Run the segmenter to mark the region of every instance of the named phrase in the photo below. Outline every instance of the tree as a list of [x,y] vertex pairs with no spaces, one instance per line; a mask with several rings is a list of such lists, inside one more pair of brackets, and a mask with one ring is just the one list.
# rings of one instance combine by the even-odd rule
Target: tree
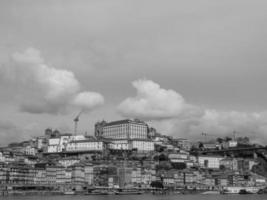
[[182,170],[186,168],[186,164],[184,163],[172,163],[172,167],[175,169],[180,170]]
[[154,162],[155,161],[159,161],[159,156],[157,155],[153,157]]
[[221,171],[223,171],[227,168],[223,165],[220,165],[219,167]]
[[159,161],[168,161],[168,157],[164,154],[160,154],[162,155],[159,155]]
[[216,141],[220,144],[222,144],[224,140],[221,138],[217,138]]
[[156,165],[156,169],[159,170],[163,169],[164,170],[168,170],[172,169],[172,166],[169,162],[163,161],[162,162],[161,161],[159,165]]
[[198,149],[203,149],[204,148],[204,144],[201,142],[200,142],[198,147],[200,148]]

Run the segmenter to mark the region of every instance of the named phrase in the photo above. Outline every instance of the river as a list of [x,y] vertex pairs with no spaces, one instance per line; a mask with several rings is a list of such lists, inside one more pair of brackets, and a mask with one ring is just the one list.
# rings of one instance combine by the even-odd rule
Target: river
[[250,199],[256,200],[260,200],[267,199],[267,195],[237,195],[239,194],[233,195],[157,195],[145,194],[143,195],[127,195],[123,196],[119,195],[95,195],[97,196],[89,195],[75,195],[47,196],[14,196],[0,197],[1,200],[55,200],[252,200]]

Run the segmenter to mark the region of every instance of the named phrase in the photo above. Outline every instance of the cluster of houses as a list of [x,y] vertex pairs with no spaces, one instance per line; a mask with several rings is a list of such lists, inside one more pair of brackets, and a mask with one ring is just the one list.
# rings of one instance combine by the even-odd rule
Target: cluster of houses
[[[139,120],[122,120],[108,123],[104,121],[95,124],[95,136],[81,135],[63,134],[56,130],[46,129],[44,135],[31,140],[19,143],[14,143],[0,149],[0,184],[4,185],[25,186],[29,185],[67,189],[65,188],[80,190],[92,187],[125,188],[136,188],[134,187],[149,189],[156,182],[162,183],[164,187],[171,188],[218,188],[226,186],[262,186],[266,185],[266,178],[257,174],[251,169],[258,164],[257,158],[250,158],[216,155],[198,155],[192,154],[190,150],[192,146],[191,142],[186,139],[176,139],[166,136],[157,133],[155,129],[150,127],[145,123]],[[228,143],[220,143],[224,148],[237,147],[237,141],[228,141]],[[212,148],[218,148],[218,143],[214,142]],[[212,147],[207,144],[204,144],[201,148],[206,145],[208,149]]]

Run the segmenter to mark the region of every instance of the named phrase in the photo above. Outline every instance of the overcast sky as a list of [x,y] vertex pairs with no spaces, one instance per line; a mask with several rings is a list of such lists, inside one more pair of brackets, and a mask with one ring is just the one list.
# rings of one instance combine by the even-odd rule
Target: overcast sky
[[93,134],[93,126],[96,121],[104,119],[108,121],[125,118],[141,118],[157,128],[160,132],[178,137],[198,138],[201,132],[217,135],[230,135],[235,129],[238,133],[267,141],[267,23],[267,0],[169,0],[165,1],[149,0],[22,0],[0,0],[0,9],[0,145],[13,141],[18,141],[43,134],[43,130],[47,127],[57,128],[63,131],[73,132],[73,118],[83,108],[78,129],[81,133]]

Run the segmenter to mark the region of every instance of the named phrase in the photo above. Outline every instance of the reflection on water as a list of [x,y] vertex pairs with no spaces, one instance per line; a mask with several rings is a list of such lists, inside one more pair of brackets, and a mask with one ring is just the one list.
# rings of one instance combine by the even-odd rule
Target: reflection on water
[[260,200],[267,199],[267,195],[256,195],[258,194],[252,195],[199,195],[157,195],[145,194],[143,195],[127,195],[123,196],[117,195],[102,195],[104,196],[98,195],[94,196],[90,195],[80,196],[81,195],[59,196],[18,196],[0,197],[1,199],[6,200],[252,200],[250,199],[256,200]]

